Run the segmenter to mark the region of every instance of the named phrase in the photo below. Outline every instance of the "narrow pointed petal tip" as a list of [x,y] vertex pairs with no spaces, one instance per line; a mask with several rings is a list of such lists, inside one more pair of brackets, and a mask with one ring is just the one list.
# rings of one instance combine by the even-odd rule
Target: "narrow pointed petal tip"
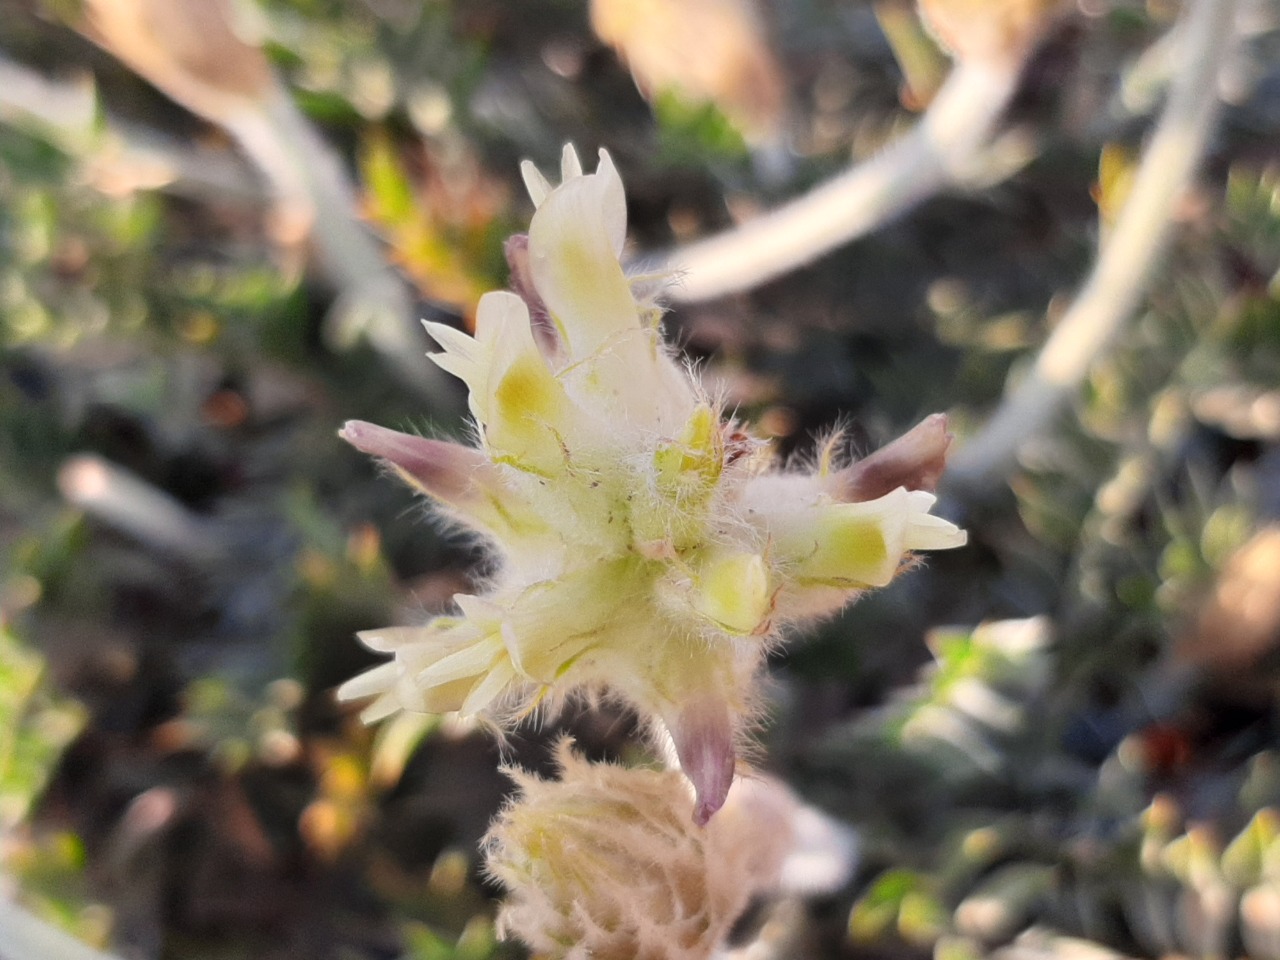
[[339,432],[339,436],[360,451],[385,461],[409,484],[447,503],[463,504],[475,497],[477,480],[493,468],[480,452],[457,444],[425,438],[388,429],[368,422],[353,420],[347,422]]
[[695,790],[694,823],[704,827],[725,802],[734,777],[736,758],[728,706],[720,701],[708,699],[694,702],[684,708],[671,732],[680,764]]
[[562,147],[561,166],[562,181],[583,175],[583,169],[575,147],[571,143],[567,143]]
[[934,491],[944,471],[948,453],[953,437],[948,428],[947,415],[939,413],[928,417],[905,434],[861,460],[839,471],[833,478],[835,485],[834,494],[838,499],[848,502],[861,502],[877,499],[900,487],[913,491]]
[[552,192],[552,187],[545,177],[530,160],[523,160],[520,166],[520,170],[526,189],[535,208],[539,207],[546,198]]
[[549,194],[533,216],[528,233],[528,253],[531,277],[538,295],[561,328],[570,355],[577,361],[588,357],[606,343],[640,329],[636,305],[619,260],[626,238],[626,199],[621,179],[605,153],[594,175],[582,175],[579,167],[566,166],[566,180]]

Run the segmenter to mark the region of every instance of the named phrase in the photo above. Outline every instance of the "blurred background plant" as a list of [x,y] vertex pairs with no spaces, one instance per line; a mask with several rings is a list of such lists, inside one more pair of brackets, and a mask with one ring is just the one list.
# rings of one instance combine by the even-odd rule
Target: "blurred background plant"
[[[371,732],[332,702],[331,688],[367,665],[353,632],[435,613],[484,568],[477,552],[421,521],[414,502],[333,437],[348,417],[448,435],[465,432],[460,392],[432,372],[419,316],[466,326],[478,292],[506,284],[502,240],[529,216],[515,172],[522,156],[550,168],[564,141],[609,147],[627,184],[636,259],[689,268],[666,323],[706,380],[785,455],[806,456],[838,424],[852,453],[868,451],[936,409],[951,413],[961,468],[943,491],[944,513],[970,530],[970,544],[869,597],[773,662],[773,703],[763,737],[771,773],[860,833],[862,857],[848,881],[763,897],[738,924],[726,957],[1280,956],[1280,728],[1276,714],[1280,622],[1280,4],[1095,0],[987,4],[985,30],[965,35],[975,4],[932,0],[932,33],[908,2],[479,0],[0,0],[0,879],[28,914],[126,957],[518,957],[493,935],[494,890],[478,876],[476,844],[509,787],[491,742],[452,718],[401,718]],[[1188,187],[1175,183],[1135,250],[1115,247],[1157,129],[1180,105],[1203,116],[1203,156]],[[1094,275],[1133,281],[1083,365],[1033,417],[1020,390],[1054,357]],[[637,756],[630,718],[597,710],[513,738],[509,755],[545,777],[562,727],[590,759]],[[1014,430],[1000,457],[964,458],[1001,404]],[[0,957],[17,941],[8,906],[0,914]],[[797,237],[796,253],[760,245],[759,235]]]

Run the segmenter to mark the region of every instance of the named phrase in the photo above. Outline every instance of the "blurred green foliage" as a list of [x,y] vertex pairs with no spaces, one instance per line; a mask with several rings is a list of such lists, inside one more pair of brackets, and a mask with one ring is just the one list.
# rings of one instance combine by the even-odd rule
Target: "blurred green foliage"
[[[83,723],[83,713],[77,705],[58,696],[49,683],[42,658],[23,644],[8,626],[0,628],[0,818],[6,831],[12,830],[23,821],[38,798],[62,750],[79,731]],[[33,578],[15,578],[5,584],[10,592],[32,587]]]
[[[457,436],[468,426],[405,388],[376,348],[330,335],[345,296],[276,234],[267,186],[225,135],[158,94],[71,29],[77,5],[0,0],[0,56],[54,84],[92,75],[89,118],[31,117],[0,92],[0,869],[16,875],[27,903],[88,940],[155,957],[391,957],[462,960],[519,956],[494,938],[492,890],[477,871],[475,843],[508,787],[488,740],[450,718],[402,717],[370,732],[332,702],[330,688],[368,663],[352,633],[437,612],[486,569],[478,547],[441,534],[411,497],[333,437],[348,416]],[[943,488],[943,509],[970,529],[972,547],[901,578],[775,660],[778,694],[764,736],[776,771],[805,796],[859,829],[864,857],[856,878],[793,915],[819,956],[978,957],[1006,950],[1107,954],[1280,957],[1280,777],[1274,635],[1244,649],[1249,618],[1216,599],[1247,588],[1262,612],[1278,568],[1239,559],[1280,516],[1280,225],[1276,29],[1262,24],[1237,49],[1236,89],[1199,187],[1179,212],[1178,239],[1137,320],[1091,375],[1068,417],[1031,445],[1007,485],[968,500]],[[648,105],[612,52],[591,35],[584,3],[265,0],[250,17],[288,98],[333,147],[365,222],[430,316],[464,327],[477,294],[505,283],[501,243],[526,217],[515,161],[529,155],[545,167],[565,140],[610,147],[628,184],[633,239],[651,249],[715,230],[756,205],[803,189],[916,120],[899,98],[903,74],[868,5],[775,4],[771,34],[792,86],[786,163],[750,147],[719,107],[661,95]],[[933,409],[949,409],[959,433],[973,432],[1037,348],[1084,272],[1148,117],[1112,101],[1169,25],[1167,5],[1117,2],[1067,23],[1032,62],[1009,131],[1036,156],[1006,180],[937,199],[809,268],[729,302],[673,309],[667,325],[716,390],[784,452],[804,456],[838,425],[851,455],[870,449]],[[64,469],[74,455],[101,457],[173,506],[202,543],[166,548],[69,487]],[[594,756],[634,754],[632,725],[606,712],[565,721]],[[538,768],[549,731],[525,730],[506,746],[508,759]]]

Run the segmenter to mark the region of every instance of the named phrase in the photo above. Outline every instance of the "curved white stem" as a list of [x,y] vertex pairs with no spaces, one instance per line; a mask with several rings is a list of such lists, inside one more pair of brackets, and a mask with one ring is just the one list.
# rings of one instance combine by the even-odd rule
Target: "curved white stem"
[[95,949],[34,915],[0,892],[0,960],[111,960],[122,960],[116,955]]
[[[356,190],[338,158],[294,104],[259,49],[246,43],[236,32],[231,4],[194,0],[173,7],[173,0],[90,0],[78,25],[82,32],[182,106],[226,130],[272,188],[279,223],[298,238],[309,238],[323,275],[339,294],[329,316],[328,333],[341,346],[363,332],[403,382],[447,409],[454,394],[442,375],[420,360],[426,346],[413,319],[413,300],[360,216]],[[191,43],[206,39],[221,72],[191,56]]]
[[96,110],[96,99],[91,83],[83,79],[69,82],[50,79],[0,54],[0,121],[15,116],[31,118],[58,131],[66,129],[85,132],[93,123]]
[[1003,401],[997,411],[975,437],[958,449],[948,467],[946,482],[972,488],[1002,476],[1014,465],[1020,447],[1029,438],[1044,430],[1075,394],[1095,360],[1113,341],[1137,306],[1170,235],[1175,205],[1190,183],[1206,147],[1218,106],[1217,83],[1219,70],[1231,45],[1235,0],[1192,0],[1183,14],[1183,63],[1112,233],[1103,241],[1095,267],[1073,303],[1044,345],[1030,373]]
[[917,126],[879,154],[783,206],[728,231],[667,253],[661,268],[682,274],[682,282],[673,286],[669,294],[676,301],[696,302],[750,289],[809,262],[905,213],[912,207],[965,175],[979,151],[989,143],[996,125],[1016,88],[1020,64],[1015,62],[958,64]]
[[224,559],[226,550],[200,518],[173,497],[126,470],[96,455],[77,455],[66,460],[59,470],[57,480],[60,492],[66,500],[112,527],[133,537],[152,548],[197,564]]

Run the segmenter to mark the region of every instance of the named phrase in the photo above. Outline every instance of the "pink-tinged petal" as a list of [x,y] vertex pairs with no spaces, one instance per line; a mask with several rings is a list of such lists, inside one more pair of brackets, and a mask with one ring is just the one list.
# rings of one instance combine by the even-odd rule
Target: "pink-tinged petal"
[[361,451],[384,461],[408,484],[448,504],[463,508],[488,502],[491,494],[501,488],[501,480],[495,467],[480,451],[449,442],[429,439],[388,429],[367,422],[354,420],[347,422],[339,433],[340,437]]
[[530,325],[536,342],[546,358],[553,364],[561,359],[564,348],[564,339],[535,286],[529,255],[528,234],[514,234],[504,243],[504,252],[510,272],[510,283],[513,290],[525,303],[528,309]]
[[736,762],[732,724],[728,704],[712,695],[706,695],[686,704],[680,712],[671,732],[677,755],[683,770],[695,789],[694,822],[703,827],[723,805],[733,781]]
[[933,414],[905,434],[860,461],[841,470],[831,477],[833,497],[846,502],[860,502],[878,499],[899,487],[933,492],[944,470],[952,436],[949,432],[946,414]]

